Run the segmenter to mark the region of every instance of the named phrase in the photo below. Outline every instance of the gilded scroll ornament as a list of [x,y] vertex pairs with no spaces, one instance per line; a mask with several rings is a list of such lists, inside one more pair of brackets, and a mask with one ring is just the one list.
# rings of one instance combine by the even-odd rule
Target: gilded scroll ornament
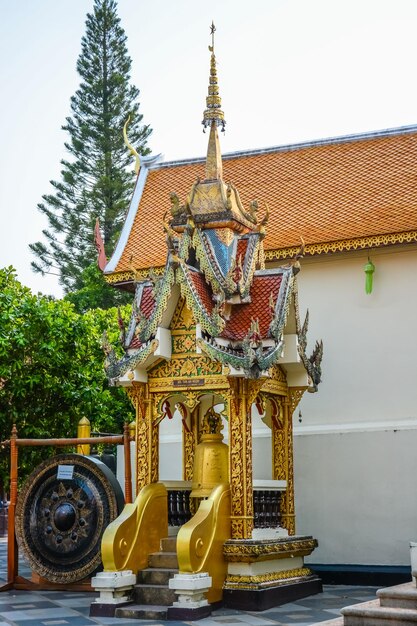
[[290,407],[289,405],[289,413],[291,418],[301,399],[306,389],[305,387],[290,387],[288,391]]
[[136,431],[137,442],[140,442],[140,447],[137,446],[137,454],[136,477],[137,482],[136,487],[136,493],[138,493],[145,485],[150,483],[149,476],[149,450],[150,446],[148,428],[149,425],[145,419],[138,421]]
[[221,364],[214,362],[208,357],[201,355],[192,358],[188,357],[184,358],[177,358],[174,354],[170,361],[164,362],[154,367],[149,373],[149,377],[153,379],[166,378],[175,378],[211,375],[221,375],[222,371]]
[[193,476],[194,454],[195,450],[195,446],[194,433],[191,431],[186,431],[183,427],[183,480],[187,481],[191,481]]
[[[286,434],[284,419],[274,418],[276,419],[271,419],[272,433],[273,466],[273,478],[276,480],[287,480],[288,476],[288,440]],[[283,408],[281,400],[279,404],[281,411]],[[276,402],[276,398],[271,398]]]

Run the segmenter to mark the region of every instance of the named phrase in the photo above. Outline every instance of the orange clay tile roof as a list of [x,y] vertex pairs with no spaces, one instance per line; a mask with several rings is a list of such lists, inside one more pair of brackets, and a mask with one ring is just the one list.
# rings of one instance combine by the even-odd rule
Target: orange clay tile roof
[[273,302],[275,303],[277,299],[282,279],[282,275],[274,275],[270,276],[254,276],[250,292],[251,298],[251,303],[245,304],[233,305],[232,314],[220,336],[226,338],[234,340],[242,340],[247,336],[251,323],[252,318],[259,320],[259,333],[262,338],[266,338],[273,316],[273,312],[270,306],[270,296],[272,292]]
[[[301,235],[308,247],[316,244],[417,230],[417,126],[366,134],[229,155],[223,158],[224,180],[236,185],[245,209],[254,198],[260,204],[259,215],[263,215],[263,202],[269,203],[270,215],[265,242],[265,251],[281,250],[299,245]],[[170,207],[170,193],[175,191],[183,203],[197,176],[204,178],[204,159],[151,165],[133,225],[122,253],[113,270],[117,272],[129,271],[131,254],[136,269],[165,265],[166,247],[161,218]]]

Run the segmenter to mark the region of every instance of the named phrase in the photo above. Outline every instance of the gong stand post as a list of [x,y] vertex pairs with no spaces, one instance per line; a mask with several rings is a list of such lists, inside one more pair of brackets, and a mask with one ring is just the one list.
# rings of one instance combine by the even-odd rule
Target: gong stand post
[[124,446],[125,466],[125,503],[132,503],[132,485],[131,466],[130,443],[130,437],[129,424],[125,422],[124,426],[123,439]]
[[6,587],[11,588],[16,580],[18,573],[18,548],[15,533],[15,511],[17,502],[18,468],[18,456],[17,435],[17,429],[15,423],[12,428],[10,443],[10,502],[8,512],[8,557],[7,566],[8,574]]
[[[18,492],[18,446],[65,446],[85,444],[123,444],[125,455],[125,503],[132,503],[131,461],[130,456],[130,440],[134,440],[129,434],[129,426],[125,424],[123,435],[118,435],[78,438],[52,439],[18,439],[16,424],[12,427],[10,439],[0,443],[1,446],[10,445],[10,502],[8,510],[8,555],[7,582],[0,587],[0,592],[15,588],[24,589],[37,589],[46,587],[32,582],[18,575],[18,546],[15,533],[15,516]],[[85,585],[74,583],[65,586],[74,590],[85,590]],[[50,589],[58,589],[63,587],[57,584],[46,585]]]

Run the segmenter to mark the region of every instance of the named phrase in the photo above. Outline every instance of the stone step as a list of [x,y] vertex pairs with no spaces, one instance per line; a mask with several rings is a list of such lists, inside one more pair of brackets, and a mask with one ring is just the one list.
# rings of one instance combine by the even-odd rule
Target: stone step
[[136,585],[133,590],[133,598],[135,602],[140,605],[157,605],[170,606],[176,600],[176,596],[173,590],[170,589],[166,586],[142,584],[140,585]]
[[344,620],[344,626],[417,626],[417,612],[413,609],[381,607],[378,599],[366,602],[346,607],[341,610]]
[[176,537],[169,537],[161,539],[161,551],[166,552],[176,552],[176,541],[177,541]]
[[149,555],[148,566],[151,568],[159,568],[174,569],[178,569],[178,561],[176,552],[157,552]]
[[128,606],[117,608],[115,612],[115,618],[138,619],[156,620],[160,621],[167,620],[168,607],[159,605],[146,605],[132,604]]
[[147,568],[138,572],[138,577],[137,582],[140,584],[165,585],[169,585],[168,584],[169,579],[173,578],[175,574],[177,574],[179,570],[178,569],[156,568]]
[[380,601],[380,605],[384,607],[401,608],[417,610],[417,588],[413,582],[409,582],[391,587],[378,590],[377,595]]
[[325,622],[320,622],[312,626],[344,626],[344,622],[343,617],[333,619],[324,621]]

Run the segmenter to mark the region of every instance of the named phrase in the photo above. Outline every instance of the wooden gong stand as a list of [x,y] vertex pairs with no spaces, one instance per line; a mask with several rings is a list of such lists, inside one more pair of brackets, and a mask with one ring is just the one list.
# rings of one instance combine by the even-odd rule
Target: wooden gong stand
[[116,435],[81,438],[49,439],[17,439],[17,425],[13,425],[10,439],[2,442],[0,446],[10,446],[10,501],[8,511],[8,533],[7,582],[0,587],[0,591],[6,591],[11,589],[30,590],[55,590],[92,591],[89,578],[75,583],[52,583],[34,572],[31,580],[19,575],[18,568],[19,551],[15,531],[15,518],[18,490],[18,446],[51,446],[60,447],[87,444],[123,444],[125,457],[125,503],[132,503],[132,485],[130,451],[130,441],[134,439],[129,435],[129,425],[125,423],[122,435]]

